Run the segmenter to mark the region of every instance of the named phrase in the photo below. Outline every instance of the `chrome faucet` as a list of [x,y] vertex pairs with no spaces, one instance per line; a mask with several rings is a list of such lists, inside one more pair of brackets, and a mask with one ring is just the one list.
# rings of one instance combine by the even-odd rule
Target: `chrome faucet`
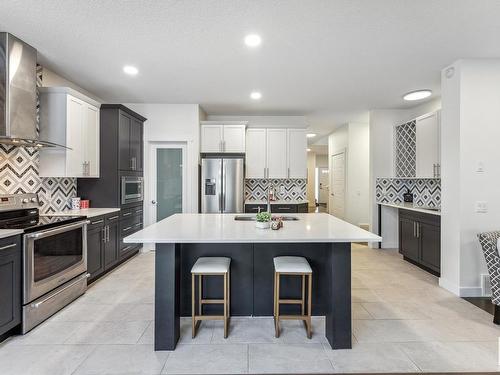
[[274,185],[273,187],[272,183],[269,183],[267,193],[267,212],[271,213],[271,205],[270,203],[271,193],[274,189]]

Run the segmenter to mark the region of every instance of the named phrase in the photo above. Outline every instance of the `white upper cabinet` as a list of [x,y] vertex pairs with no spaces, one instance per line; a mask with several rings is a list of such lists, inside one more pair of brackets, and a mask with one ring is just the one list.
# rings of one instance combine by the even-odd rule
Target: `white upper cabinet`
[[245,153],[245,136],[246,122],[239,122],[230,124],[226,123],[216,123],[213,121],[201,121],[201,153]]
[[283,179],[288,177],[287,143],[287,129],[267,129],[267,178]]
[[248,129],[246,133],[246,147],[245,162],[246,178],[262,179],[266,178],[267,172],[266,147],[266,129]]
[[100,104],[92,99],[76,91],[66,87],[53,87],[49,88],[40,88],[40,139],[69,147],[68,150],[60,147],[52,148],[45,148],[40,150],[40,160],[39,173],[41,177],[99,177],[99,160]]
[[205,153],[222,152],[223,130],[223,125],[201,125],[201,152]]
[[259,129],[253,128],[247,130],[246,149],[246,159],[245,163],[246,173],[246,178],[260,178],[281,179],[292,178],[296,179],[301,178],[307,178],[307,146],[306,131],[303,129],[263,128]]
[[416,119],[416,177],[431,177],[435,178],[440,177],[440,113],[437,111],[420,117]]
[[288,129],[288,178],[300,179],[307,178],[307,142],[306,131],[301,129]]

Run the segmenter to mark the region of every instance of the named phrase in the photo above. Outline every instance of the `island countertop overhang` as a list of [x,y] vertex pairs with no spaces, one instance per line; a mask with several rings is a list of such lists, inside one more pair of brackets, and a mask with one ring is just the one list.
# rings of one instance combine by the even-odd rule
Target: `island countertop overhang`
[[[309,243],[313,242],[320,243],[351,242],[380,242],[383,238],[328,214],[322,213],[312,213],[310,214],[293,214],[300,220],[284,222],[284,228],[276,231],[269,229],[257,229],[253,221],[234,221],[235,214],[175,214],[124,238],[124,243],[274,243]],[[253,216],[249,214],[245,216]]]

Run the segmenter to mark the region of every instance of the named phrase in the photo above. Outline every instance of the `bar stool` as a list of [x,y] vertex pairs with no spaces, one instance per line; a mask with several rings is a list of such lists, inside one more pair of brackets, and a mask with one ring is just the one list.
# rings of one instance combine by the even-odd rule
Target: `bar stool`
[[[198,323],[203,320],[224,320],[224,338],[227,338],[228,332],[228,323],[230,312],[230,266],[231,258],[225,257],[199,257],[191,269],[192,279],[192,338],[195,338]],[[217,275],[223,276],[224,280],[224,286],[223,299],[204,299],[202,291],[202,276]],[[203,310],[202,308],[204,304],[224,304],[224,310],[223,315],[202,315]],[[198,315],[195,314],[196,301],[195,300],[195,286],[196,276],[198,276]]]
[[[281,256],[273,258],[275,272],[274,273],[274,310],[275,332],[276,339],[280,336],[280,319],[293,320],[302,320],[306,326],[307,336],[310,340],[312,336],[311,319],[312,291],[312,270],[308,262],[304,257],[292,256]],[[280,275],[292,275],[301,276],[302,295],[301,299],[280,299]],[[301,304],[301,315],[280,315],[280,304]],[[307,308],[307,314],[305,313],[306,283],[306,277],[308,277]]]

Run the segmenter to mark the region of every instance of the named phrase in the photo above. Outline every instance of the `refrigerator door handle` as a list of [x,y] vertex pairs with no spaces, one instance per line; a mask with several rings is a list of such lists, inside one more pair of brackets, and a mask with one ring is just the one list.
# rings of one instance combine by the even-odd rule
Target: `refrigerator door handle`
[[223,168],[222,191],[222,213],[224,213],[226,209],[226,190],[227,186],[226,181],[226,174],[227,172],[226,165],[223,161]]

